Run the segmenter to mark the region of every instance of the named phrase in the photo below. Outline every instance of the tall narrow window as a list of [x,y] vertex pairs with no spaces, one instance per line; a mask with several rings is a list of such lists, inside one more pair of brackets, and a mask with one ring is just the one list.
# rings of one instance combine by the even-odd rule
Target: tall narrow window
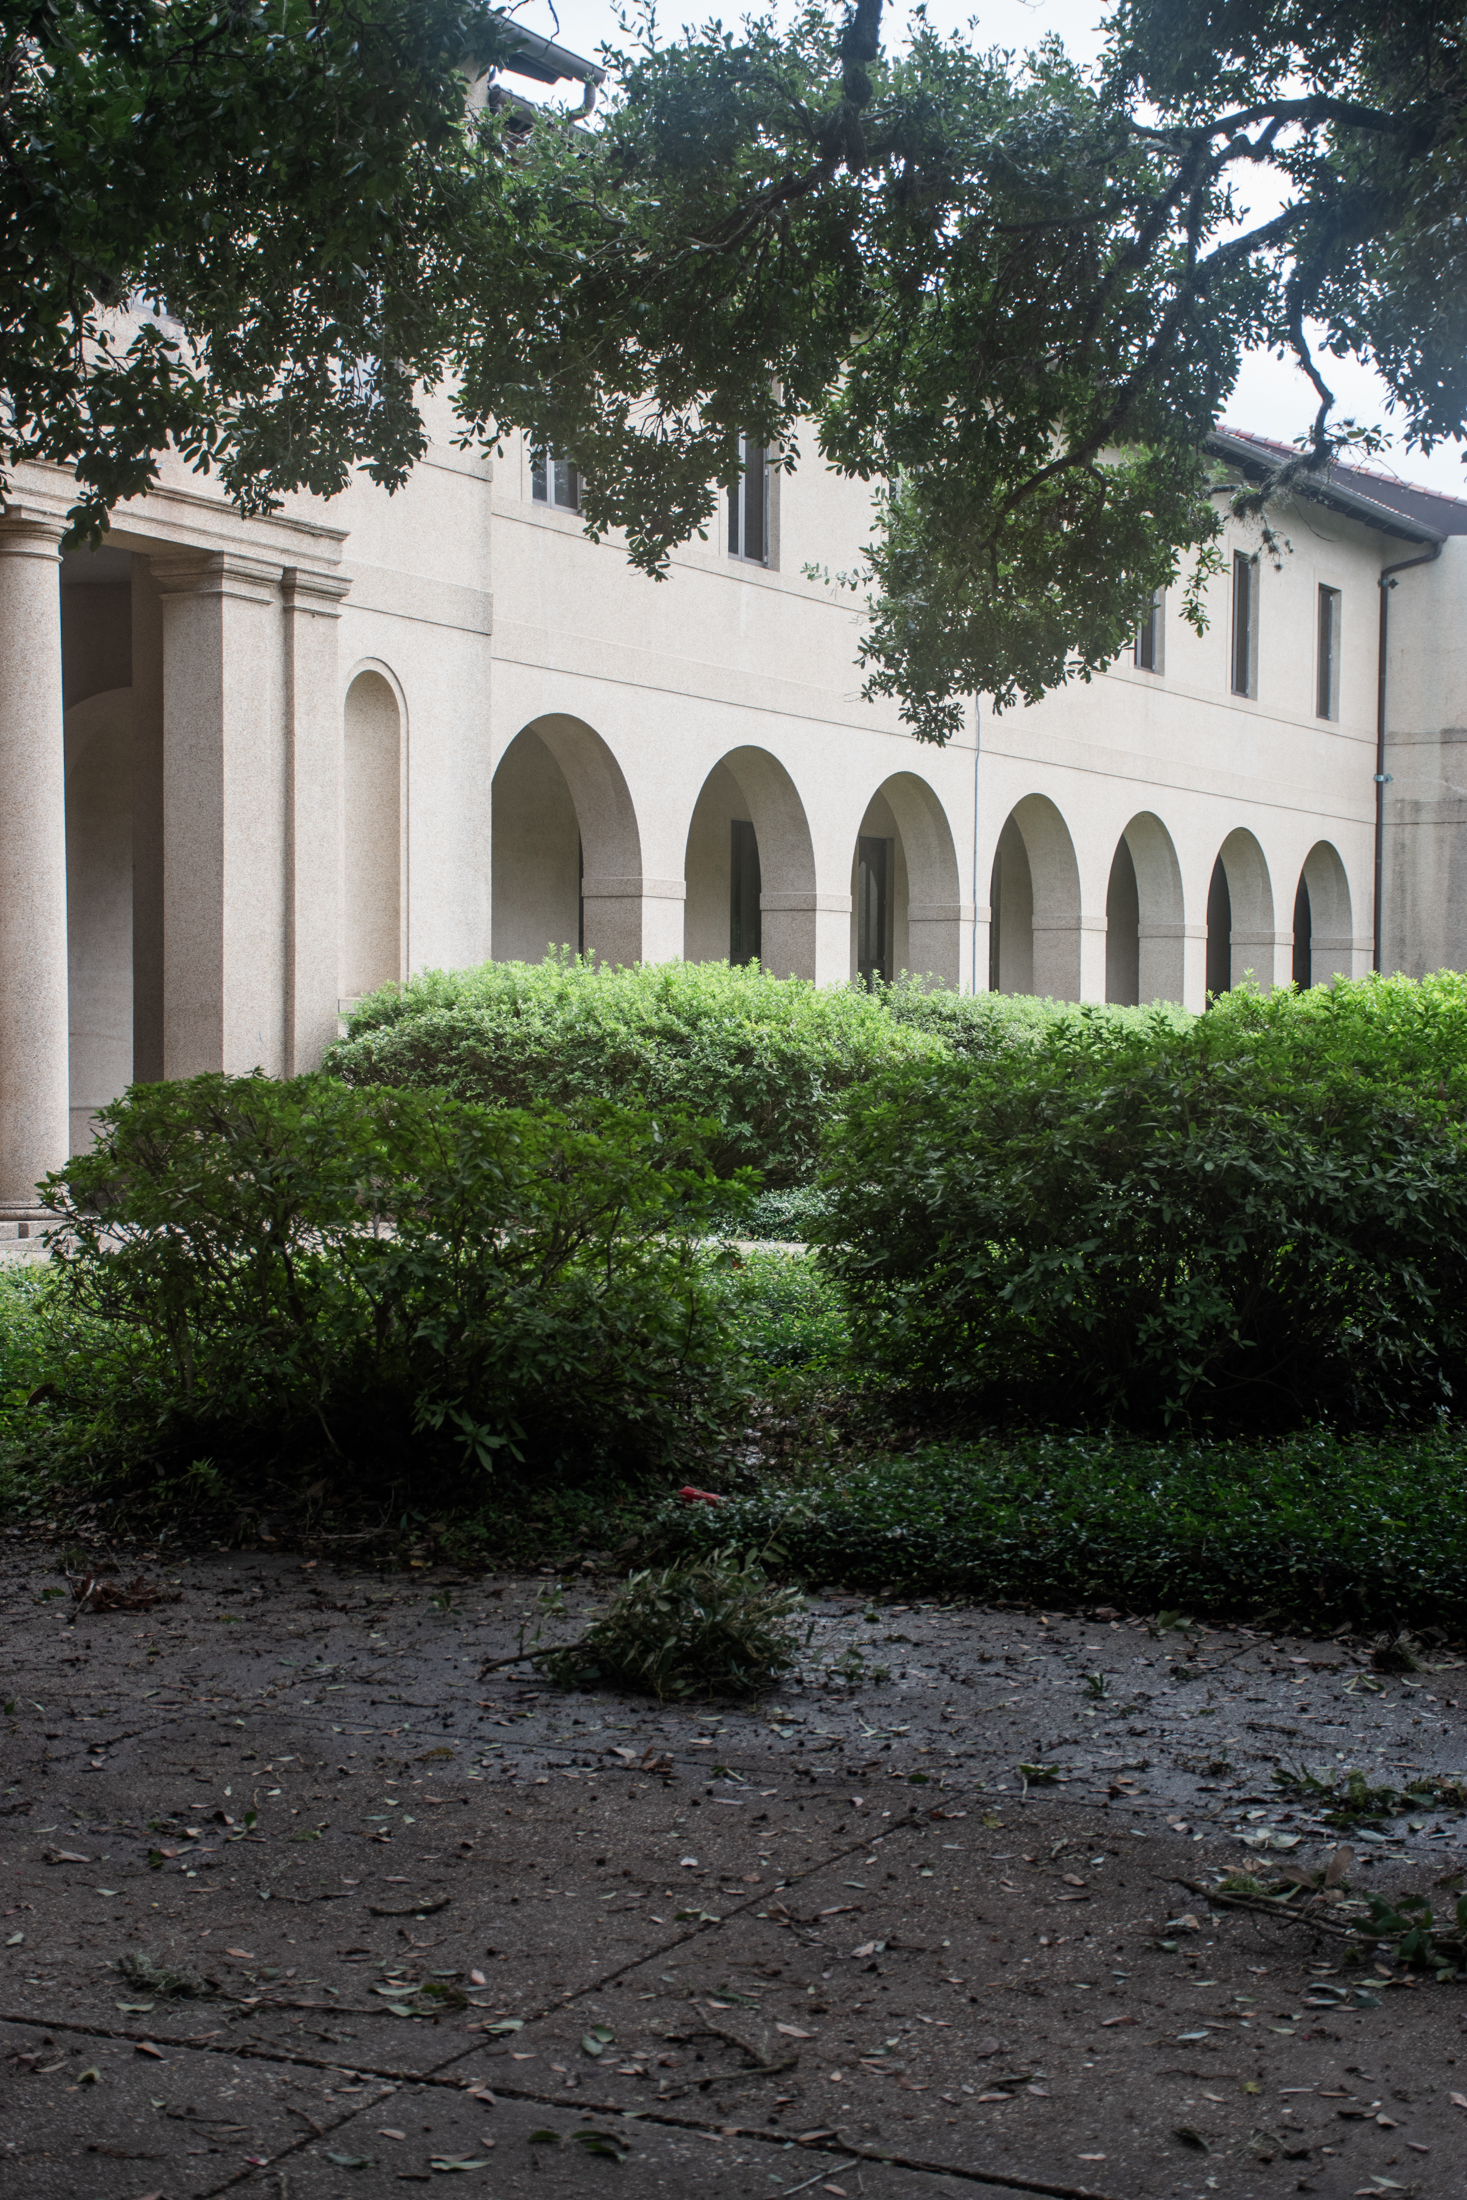
[[742,437],[740,442],[741,478],[727,491],[728,551],[730,556],[768,566],[770,556],[769,521],[771,467],[767,448]]
[[1232,690],[1236,695],[1256,696],[1258,569],[1256,559],[1235,551],[1233,570]]
[[533,452],[531,461],[532,495],[534,500],[574,511],[580,511],[582,478],[578,468],[569,460],[541,450]]
[[1321,585],[1318,591],[1317,685],[1316,714],[1320,719],[1335,720],[1339,717],[1339,667],[1341,620],[1341,593],[1338,589]]
[[1137,667],[1159,675],[1163,669],[1163,613],[1164,591],[1157,590],[1149,612],[1138,629],[1133,659]]
[[890,975],[887,951],[889,844],[886,838],[862,835],[858,840],[857,869],[857,962],[860,979],[869,987],[878,982],[888,982]]
[[758,964],[762,948],[760,904],[761,890],[761,869],[755,828],[749,820],[732,819],[731,826],[730,962],[736,965]]

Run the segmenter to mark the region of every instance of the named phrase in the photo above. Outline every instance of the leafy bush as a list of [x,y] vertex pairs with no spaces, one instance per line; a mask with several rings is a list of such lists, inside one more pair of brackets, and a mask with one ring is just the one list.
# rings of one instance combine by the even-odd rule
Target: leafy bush
[[430,973],[364,1001],[326,1066],[354,1086],[438,1087],[470,1101],[517,1105],[545,1102],[578,1114],[590,1101],[609,1100],[647,1109],[685,1108],[718,1122],[709,1157],[721,1175],[751,1163],[776,1187],[808,1181],[817,1165],[822,1131],[845,1093],[890,1062],[944,1053],[942,1040],[895,1022],[879,998],[858,987],[821,987],[727,964],[601,966],[578,958],[552,958],[541,964],[491,963],[458,974]]
[[807,1388],[806,1377],[821,1386],[852,1383],[857,1372],[851,1367],[849,1322],[843,1295],[813,1256],[756,1249],[739,1259],[712,1257],[707,1288],[720,1299],[724,1333],[762,1395],[779,1394],[791,1387],[789,1377],[801,1378],[798,1387]]
[[804,1244],[824,1216],[827,1204],[823,1193],[815,1185],[800,1185],[785,1189],[760,1191],[737,1216],[737,1226],[742,1236],[767,1243]]
[[823,1257],[848,1291],[856,1355],[954,1413],[1115,1422],[1135,1429],[1202,1421],[1219,1428],[1283,1429],[1319,1416],[1354,1425],[1421,1419],[1467,1396],[1467,1146],[1442,1080],[1421,1065],[1408,1078],[1393,1026],[1373,1020],[1378,993],[1365,987],[1342,1007],[1250,997],[1181,1029],[1164,1016],[1120,1044],[1057,1031],[997,1058],[902,1065],[849,1097],[845,1122],[831,1131]]
[[662,1699],[703,1694],[748,1694],[773,1686],[797,1661],[802,1598],[796,1589],[771,1582],[757,1557],[717,1548],[690,1561],[631,1574],[607,1610],[578,1642],[547,1654],[546,1669],[565,1686],[584,1685],[590,1678],[651,1693]]
[[718,1508],[669,1506],[651,1531],[650,1547],[663,1559],[728,1545],[761,1550],[774,1543],[806,1582],[1080,1606],[1100,1602],[1143,1614],[1169,1609],[1201,1619],[1271,1614],[1307,1629],[1467,1625],[1467,1440],[1452,1431],[1387,1440],[1341,1439],[1318,1430],[1272,1443],[1139,1440],[1034,1434],[919,1450],[825,1471],[803,1485],[732,1498]]
[[1394,1110],[1407,1101],[1413,1111],[1445,1122],[1461,1122],[1467,1113],[1467,975],[1444,970],[1417,981],[1401,976],[1375,976],[1297,991],[1285,987],[1265,996],[1252,987],[1240,987],[1219,998],[1209,1013],[1208,1025],[1250,1048],[1277,1082],[1292,1077],[1304,1086],[1320,1076],[1357,1083],[1377,1101]]
[[1196,1019],[1180,1006],[1167,1004],[1141,1009],[1110,1004],[1061,1002],[1045,998],[984,993],[967,995],[943,989],[928,992],[910,981],[881,988],[878,997],[894,1022],[940,1039],[956,1057],[978,1061],[994,1061],[1039,1045],[1088,1051],[1109,1047],[1120,1048],[1158,1029],[1186,1031]]
[[602,1105],[577,1128],[543,1113],[475,1108],[438,1093],[354,1092],[324,1075],[290,1082],[208,1076],[134,1091],[100,1114],[96,1147],[47,1184],[46,1201],[70,1235],[55,1246],[59,1287],[71,1305],[137,1338],[130,1405],[157,1428],[160,1443],[209,1445],[217,1456],[312,1456],[362,1484],[472,1483],[496,1465],[632,1472],[694,1458],[737,1394],[737,1363],[721,1339],[695,1242],[728,1192],[706,1169],[693,1128]]

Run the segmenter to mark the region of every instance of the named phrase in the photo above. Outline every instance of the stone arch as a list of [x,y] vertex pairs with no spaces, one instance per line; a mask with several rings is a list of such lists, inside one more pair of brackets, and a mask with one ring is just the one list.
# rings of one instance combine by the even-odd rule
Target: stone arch
[[120,1096],[133,1080],[133,789],[135,702],[131,686],[92,693],[65,711],[66,849],[70,1119],[71,1151],[88,1148],[94,1111]]
[[861,820],[852,862],[851,972],[854,977],[909,972],[954,989],[960,984],[963,909],[956,851],[947,815],[934,790],[914,772],[891,775],[877,790]]
[[778,976],[816,977],[819,912],[813,846],[804,805],[787,769],[765,749],[745,747],[728,752],[710,771],[699,794],[689,826],[685,857],[684,953],[687,959],[757,961]]
[[1331,843],[1320,841],[1312,848],[1302,867],[1295,900],[1293,944],[1293,977],[1303,988],[1352,975],[1353,947],[1353,910],[1347,875],[1341,858]]
[[997,842],[991,879],[990,990],[1071,1000],[1081,998],[1081,908],[1079,870],[1072,838],[1059,809],[1047,798],[1038,794],[1026,797],[1011,811]]
[[1207,909],[1207,992],[1214,995],[1230,989],[1251,972],[1263,992],[1273,989],[1276,940],[1272,886],[1266,859],[1257,838],[1245,828],[1237,828],[1226,837],[1217,857],[1210,882]]
[[641,837],[627,780],[606,741],[584,721],[565,714],[546,714],[522,729],[504,751],[494,776],[492,795],[492,949],[495,959],[540,960],[550,948],[572,947],[610,963],[627,964],[656,957],[657,943],[644,939],[647,883],[642,877]]
[[383,668],[368,664],[355,672],[348,687],[343,710],[339,964],[338,992],[343,1000],[353,1001],[403,976],[403,787],[404,765],[403,716],[398,689]]
[[1183,985],[1183,893],[1180,867],[1170,833],[1153,813],[1138,813],[1124,829],[1113,858],[1107,895],[1106,999],[1126,1005],[1181,1000]]

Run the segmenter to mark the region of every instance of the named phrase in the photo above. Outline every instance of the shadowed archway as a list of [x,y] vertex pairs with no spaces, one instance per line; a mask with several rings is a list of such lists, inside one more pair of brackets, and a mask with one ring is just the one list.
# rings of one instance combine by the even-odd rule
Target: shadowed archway
[[1060,812],[1048,798],[1032,794],[1014,807],[999,837],[990,879],[990,990],[1078,1001],[1081,990],[1081,907],[1079,872],[1072,838]]

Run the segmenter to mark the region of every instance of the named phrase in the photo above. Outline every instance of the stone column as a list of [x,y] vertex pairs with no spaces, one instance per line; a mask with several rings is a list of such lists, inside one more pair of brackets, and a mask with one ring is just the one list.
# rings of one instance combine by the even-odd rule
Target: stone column
[[584,876],[581,889],[585,952],[610,966],[678,961],[682,957],[686,886],[682,879],[668,880],[636,876],[628,877],[594,876]]
[[170,1080],[209,1071],[282,1073],[286,1063],[288,781],[282,687],[281,566],[231,553],[208,552],[153,560],[163,606],[164,726],[164,1070]]
[[1293,935],[1266,929],[1235,929],[1231,933],[1231,977],[1233,986],[1239,986],[1250,974],[1263,993],[1269,993],[1281,982],[1287,984],[1291,978]]
[[0,524],[0,1220],[32,1221],[38,1214],[37,1179],[67,1163],[69,1145],[69,1062],[63,701],[59,588],[60,517],[12,503]]
[[133,553],[131,587],[133,699],[133,1080],[139,1083],[158,1083],[164,1076],[164,812],[163,639],[162,612],[156,579],[145,554]]
[[1195,1013],[1202,1013],[1206,1006],[1207,928],[1205,924],[1185,924],[1182,929],[1183,973],[1181,999],[1184,1006]]
[[[908,902],[908,949],[906,966],[914,975],[931,976],[935,983],[963,991],[971,990],[974,913],[971,905],[955,902]],[[986,985],[986,945],[984,980]]]
[[286,752],[286,936],[284,1073],[291,1076],[317,1067],[337,1035],[339,928],[339,827],[343,738],[342,699],[338,691],[337,642],[341,602],[351,583],[340,576],[289,567],[283,577]]
[[761,964],[777,979],[793,976],[824,984],[846,983],[851,977],[851,921],[853,902],[851,894],[822,894],[804,888],[793,891],[761,891]]

